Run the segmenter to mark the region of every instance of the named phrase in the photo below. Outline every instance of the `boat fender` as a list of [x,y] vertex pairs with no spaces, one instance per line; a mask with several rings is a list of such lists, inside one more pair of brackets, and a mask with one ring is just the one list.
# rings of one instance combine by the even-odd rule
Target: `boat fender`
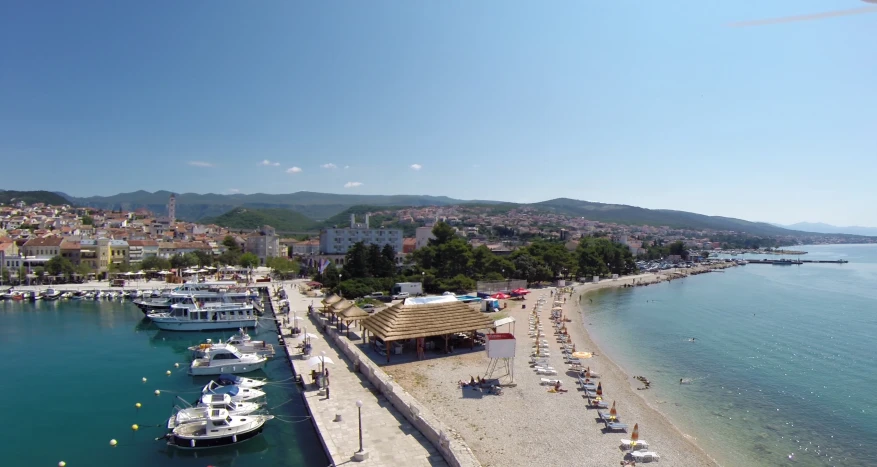
[[190,440],[190,445],[193,449],[194,448],[196,443],[195,439],[191,439],[193,440]]
[[232,436],[233,443],[237,443],[237,438],[236,434]]

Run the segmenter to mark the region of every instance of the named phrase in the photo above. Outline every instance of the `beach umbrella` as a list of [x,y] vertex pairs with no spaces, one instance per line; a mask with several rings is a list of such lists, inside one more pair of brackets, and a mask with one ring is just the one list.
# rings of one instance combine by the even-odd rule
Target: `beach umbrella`
[[498,293],[492,295],[489,297],[496,299],[507,299],[511,297],[509,295],[502,292],[498,292]]
[[602,383],[598,383],[598,385],[596,389],[596,394],[597,396],[601,396],[603,392],[602,387]]
[[610,411],[610,420],[615,420],[617,417],[616,403],[614,400],[611,408]]
[[319,339],[319,336],[311,333],[305,333],[304,336],[305,338],[310,339]]
[[516,295],[525,295],[530,293],[530,291],[526,289],[522,288],[519,288],[512,291],[511,294]]
[[322,356],[316,356],[306,360],[310,367],[321,365],[325,363],[326,364],[334,364],[331,358]]
[[639,438],[638,427],[638,423],[635,425],[631,434],[630,442],[632,450],[635,447]]

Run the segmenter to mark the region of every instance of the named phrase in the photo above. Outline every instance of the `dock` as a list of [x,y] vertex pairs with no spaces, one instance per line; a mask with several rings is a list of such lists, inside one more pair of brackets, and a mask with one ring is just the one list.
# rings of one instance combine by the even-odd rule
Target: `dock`
[[789,264],[793,265],[810,264],[845,264],[849,262],[845,260],[769,260],[765,259],[763,260],[747,260],[747,264],[774,264],[785,265]]
[[[306,311],[311,304],[318,309],[321,305],[319,297],[308,297],[301,294],[297,284],[284,286],[290,305],[304,332],[317,336],[309,338],[313,348],[309,356],[303,356],[300,346],[303,336],[291,337],[291,316],[281,315],[277,299],[272,296],[272,304],[278,312],[278,330],[282,337],[290,364],[302,387],[302,396],[332,466],[351,463],[373,466],[456,466],[477,467],[481,465],[461,440],[452,439],[450,431],[411,403],[400,405],[403,390],[390,380],[378,387],[373,383],[377,374],[386,375],[364,356],[349,357],[355,346],[346,344],[344,349],[338,344],[343,338],[317,314],[311,315]],[[312,370],[321,371],[320,364],[311,368],[306,359],[323,355],[333,363],[325,365],[329,371],[328,391],[314,383],[311,374]],[[360,453],[358,401],[362,401],[362,442],[364,451]]]

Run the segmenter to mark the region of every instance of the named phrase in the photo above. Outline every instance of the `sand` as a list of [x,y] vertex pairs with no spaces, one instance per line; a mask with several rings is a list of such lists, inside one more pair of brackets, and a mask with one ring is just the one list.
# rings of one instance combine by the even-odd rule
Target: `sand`
[[[486,352],[463,353],[458,355],[430,357],[426,360],[384,366],[384,370],[464,439],[484,466],[508,466],[536,464],[602,466],[619,465],[626,453],[620,447],[620,439],[628,439],[634,423],[639,423],[640,438],[649,442],[651,451],[659,452],[663,465],[686,466],[718,465],[693,442],[692,437],[681,432],[660,413],[649,405],[636,388],[644,385],[626,374],[595,345],[584,328],[577,298],[590,291],[638,282],[653,283],[700,270],[683,270],[665,274],[647,274],[574,286],[563,307],[565,316],[573,320],[566,325],[577,351],[591,351],[597,355],[584,361],[601,374],[605,400],[616,401],[620,420],[630,426],[627,432],[604,433],[594,410],[586,408],[586,400],[564,361],[549,319],[552,302],[549,289],[536,289],[523,301],[511,300],[503,313],[516,319],[514,333],[517,340],[517,354],[514,360],[515,387],[506,387],[500,396],[488,395],[476,390],[458,388],[458,380],[485,374],[489,363]],[[528,318],[539,297],[545,297],[546,303],[539,314],[549,343],[551,365],[558,370],[558,376],[547,377],[562,380],[566,393],[550,393],[528,362],[534,340],[528,336]]]

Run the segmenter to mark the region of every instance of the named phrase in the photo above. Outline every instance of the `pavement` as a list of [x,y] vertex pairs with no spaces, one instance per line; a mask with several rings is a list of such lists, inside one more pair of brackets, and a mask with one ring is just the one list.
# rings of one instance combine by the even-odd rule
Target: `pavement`
[[[390,404],[370,382],[355,371],[351,362],[323,337],[311,338],[312,350],[309,357],[324,355],[334,363],[329,365],[329,396],[312,383],[311,370],[321,371],[320,366],[310,367],[298,347],[304,337],[289,338],[291,325],[287,323],[282,325],[284,337],[295,372],[305,381],[304,398],[333,466],[351,462],[371,466],[444,466],[448,465],[436,448]],[[320,306],[320,298],[308,297],[299,293],[298,282],[282,284],[288,295],[291,308],[297,316],[305,319],[300,324],[309,333],[320,335],[323,323],[317,321],[322,319],[309,316],[307,310],[308,305]],[[362,401],[362,428],[363,446],[367,454],[366,460],[358,461],[353,456],[359,449],[359,433],[357,401]],[[275,310],[280,309],[272,293]]]

